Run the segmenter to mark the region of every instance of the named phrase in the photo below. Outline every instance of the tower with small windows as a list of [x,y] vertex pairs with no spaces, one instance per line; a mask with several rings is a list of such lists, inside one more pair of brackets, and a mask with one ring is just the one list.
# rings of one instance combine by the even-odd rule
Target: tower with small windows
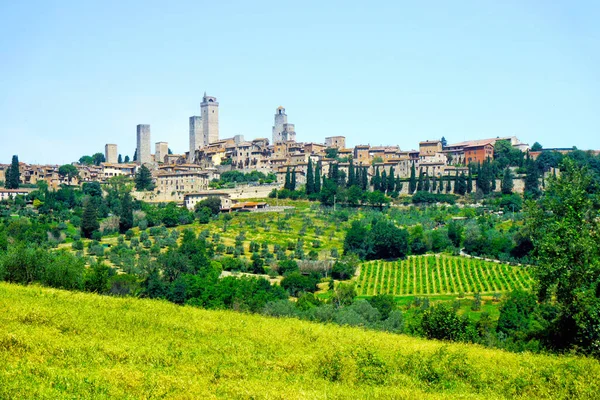
[[284,130],[284,127],[287,123],[287,116],[285,112],[285,107],[279,106],[276,110],[274,121],[274,125],[272,129],[272,144],[279,142],[283,140],[282,134]]
[[217,97],[207,96],[205,91],[201,105],[202,130],[203,138],[203,145],[206,146],[211,143],[215,142],[219,140],[219,104],[216,98]]

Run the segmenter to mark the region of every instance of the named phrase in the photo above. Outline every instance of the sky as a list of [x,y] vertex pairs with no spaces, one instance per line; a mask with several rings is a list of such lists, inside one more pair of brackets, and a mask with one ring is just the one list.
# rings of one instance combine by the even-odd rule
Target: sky
[[270,138],[276,107],[285,106],[289,123],[295,123],[298,141],[324,142],[325,136],[344,135],[348,144],[398,145],[403,149],[416,149],[420,140],[446,138],[449,142],[514,135],[530,145],[537,141],[545,147],[600,148],[600,1],[400,1],[188,1],[18,1],[0,0],[0,163],[8,163],[14,153],[24,162],[62,164],[78,160],[82,155],[103,152],[105,143],[116,143],[120,154],[132,156],[136,145],[136,124],[151,124],[152,142],[167,141],[174,154],[188,151],[188,117],[199,114],[203,92],[219,99],[220,137]]

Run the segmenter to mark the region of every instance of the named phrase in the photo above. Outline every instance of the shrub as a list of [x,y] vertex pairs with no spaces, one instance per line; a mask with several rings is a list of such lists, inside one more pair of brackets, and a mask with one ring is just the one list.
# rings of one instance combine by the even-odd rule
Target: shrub
[[262,311],[263,314],[276,317],[293,317],[298,315],[298,311],[294,304],[290,301],[285,299],[283,300],[279,300],[267,302]]
[[460,318],[456,312],[446,304],[439,303],[425,310],[422,317],[421,328],[425,336],[430,339],[436,339],[457,341],[462,339],[464,337],[468,323],[464,320]]

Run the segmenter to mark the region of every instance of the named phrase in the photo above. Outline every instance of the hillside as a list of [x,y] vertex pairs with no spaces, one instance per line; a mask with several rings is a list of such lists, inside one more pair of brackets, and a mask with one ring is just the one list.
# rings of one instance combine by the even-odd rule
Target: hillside
[[158,301],[108,297],[42,288],[37,286],[25,287],[0,283],[0,398],[274,398],[515,398],[595,398],[600,391],[600,363],[593,359],[506,353],[473,345],[449,344],[404,336],[305,322],[292,319],[275,319],[226,311],[207,311]]

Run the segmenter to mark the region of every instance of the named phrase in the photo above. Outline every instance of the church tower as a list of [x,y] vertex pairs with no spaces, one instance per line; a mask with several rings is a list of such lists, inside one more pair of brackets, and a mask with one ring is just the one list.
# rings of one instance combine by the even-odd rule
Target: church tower
[[276,110],[274,121],[274,125],[272,131],[272,143],[274,144],[283,140],[282,134],[284,130],[284,127],[287,123],[287,116],[285,112],[285,108],[279,106]]
[[205,91],[201,105],[202,132],[203,136],[203,145],[206,146],[211,143],[215,142],[219,140],[219,129],[218,116],[219,110],[218,108],[219,104],[216,98],[217,97],[207,96]]

